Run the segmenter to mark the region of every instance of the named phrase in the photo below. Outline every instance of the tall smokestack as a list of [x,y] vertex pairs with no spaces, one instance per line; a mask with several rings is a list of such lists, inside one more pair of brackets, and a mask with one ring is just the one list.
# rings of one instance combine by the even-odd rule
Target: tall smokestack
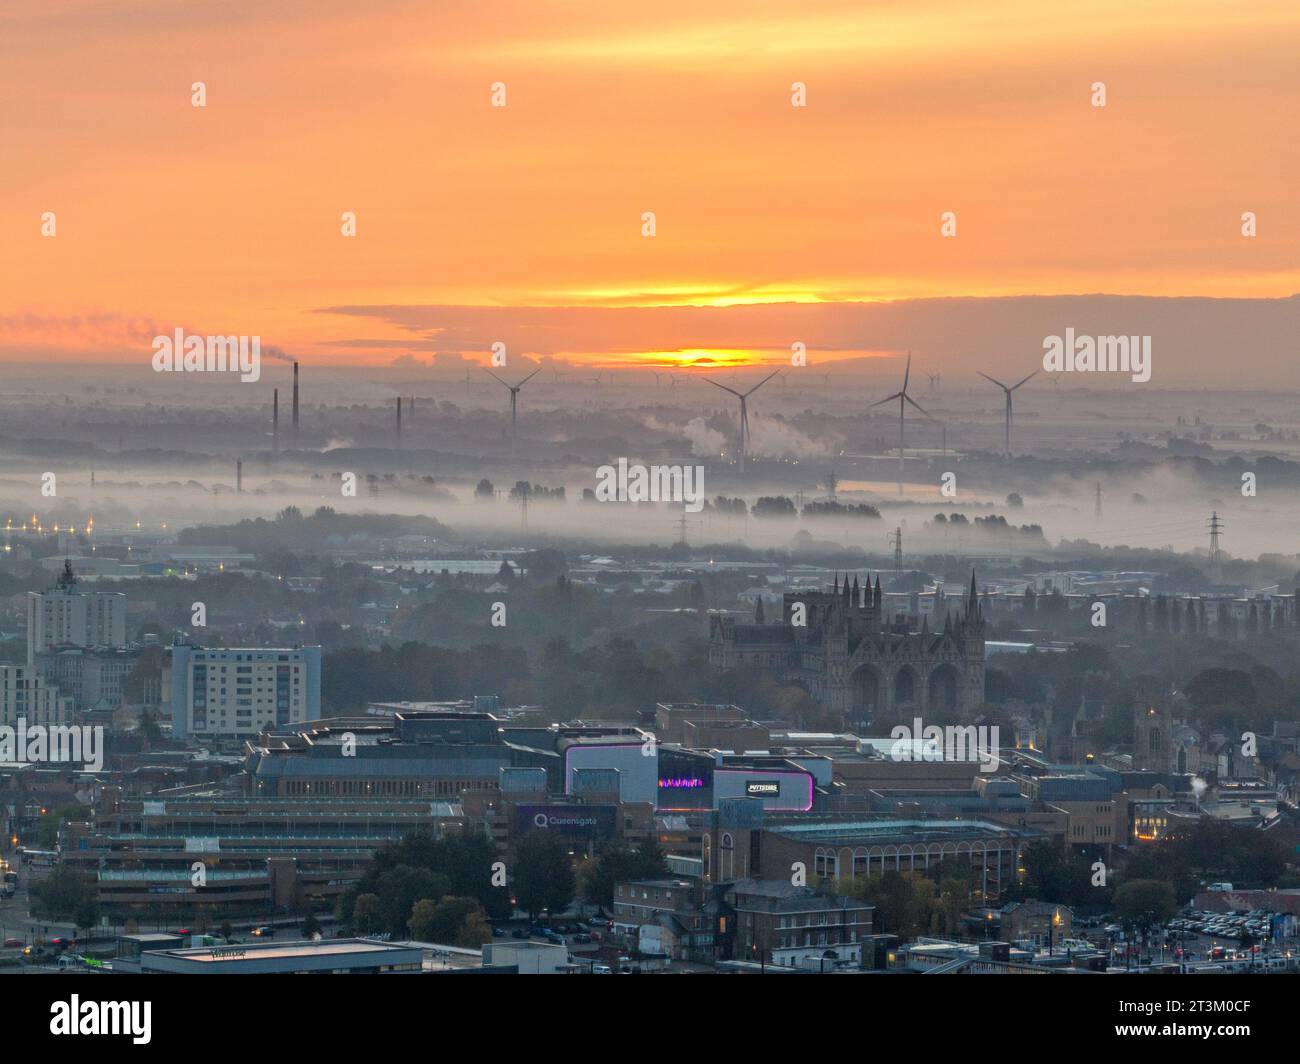
[[397,445],[400,449],[401,444],[402,424],[402,399],[399,395],[396,400],[396,439]]
[[293,384],[292,407],[292,426],[293,432],[296,438],[299,428],[299,365],[296,360],[293,364]]
[[242,459],[237,459],[236,464],[236,489],[237,493],[242,493]]
[[278,388],[274,388],[273,393],[273,453],[278,452],[278,425],[279,421],[278,404]]

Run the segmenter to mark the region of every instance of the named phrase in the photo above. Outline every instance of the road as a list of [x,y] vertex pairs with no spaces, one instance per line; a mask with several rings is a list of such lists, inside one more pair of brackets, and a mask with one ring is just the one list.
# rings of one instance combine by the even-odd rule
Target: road
[[76,925],[69,921],[54,921],[46,919],[33,919],[30,914],[30,895],[28,891],[29,879],[28,871],[15,861],[10,864],[19,876],[15,894],[10,898],[0,898],[0,928],[3,932],[0,939],[22,938],[28,946],[38,938],[48,939],[54,937],[77,937]]

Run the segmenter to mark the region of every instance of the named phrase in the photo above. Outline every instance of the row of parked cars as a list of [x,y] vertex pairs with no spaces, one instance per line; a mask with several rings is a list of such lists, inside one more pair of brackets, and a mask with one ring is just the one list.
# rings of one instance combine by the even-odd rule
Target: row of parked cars
[[[568,935],[574,943],[583,944],[601,941],[600,931],[581,921],[545,924],[535,923],[513,928],[509,933],[511,937],[519,939],[541,938],[546,941],[557,944],[564,944]],[[492,932],[494,938],[505,937],[507,931],[502,927],[493,925]]]
[[1257,909],[1246,912],[1238,911],[1219,913],[1194,911],[1170,922],[1169,927],[1176,932],[1191,933],[1212,937],[1244,939],[1248,937],[1258,940],[1269,938],[1271,928],[1271,914],[1266,910]]

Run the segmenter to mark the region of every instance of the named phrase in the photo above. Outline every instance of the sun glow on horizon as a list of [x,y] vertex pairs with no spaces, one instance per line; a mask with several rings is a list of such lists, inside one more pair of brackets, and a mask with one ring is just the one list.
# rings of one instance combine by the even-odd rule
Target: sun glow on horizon
[[[916,300],[1085,295],[1281,300],[1300,290],[1300,218],[1293,205],[1300,146],[1284,120],[1300,108],[1300,6],[1263,0],[1226,18],[1214,0],[1004,2],[990,10],[956,0],[842,2],[793,7],[783,0],[661,1],[655,10],[591,1],[435,5],[375,0],[361,14],[345,5],[238,5],[216,20],[202,6],[135,0],[121,17],[99,0],[12,0],[0,11],[7,61],[0,65],[0,96],[25,102],[7,114],[0,191],[0,363],[95,361],[139,365],[156,333],[253,334],[295,356],[342,366],[478,364],[495,338],[534,361],[676,369],[789,364],[789,344],[805,341],[810,362],[895,355],[949,308],[927,306],[868,316],[857,306]],[[1012,308],[993,306],[946,333],[936,328],[926,358],[971,356],[981,337],[1003,342]],[[193,107],[189,86],[206,78],[207,103]],[[1258,235],[1243,239],[1242,212],[1258,216]],[[1109,86],[1104,108],[1090,102],[1095,81]],[[1291,368],[1283,351],[1270,347],[1270,366]],[[42,234],[44,212],[57,216],[57,234]],[[955,215],[955,236],[941,235],[943,213]],[[355,234],[341,233],[342,214],[355,216]]]

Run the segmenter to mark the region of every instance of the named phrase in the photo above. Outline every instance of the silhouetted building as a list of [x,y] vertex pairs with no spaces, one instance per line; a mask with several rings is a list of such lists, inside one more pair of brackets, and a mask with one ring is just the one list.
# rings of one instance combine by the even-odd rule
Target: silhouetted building
[[933,710],[975,711],[984,701],[984,621],[973,572],[965,608],[955,617],[946,613],[942,631],[932,632],[926,617],[915,632],[908,617],[885,617],[879,576],[874,586],[836,582],[830,592],[787,592],[784,597],[784,616],[780,624],[738,624],[730,617],[712,617],[710,635],[710,663],[720,669],[751,668],[774,672],[785,683],[802,686],[822,704],[855,720]]

